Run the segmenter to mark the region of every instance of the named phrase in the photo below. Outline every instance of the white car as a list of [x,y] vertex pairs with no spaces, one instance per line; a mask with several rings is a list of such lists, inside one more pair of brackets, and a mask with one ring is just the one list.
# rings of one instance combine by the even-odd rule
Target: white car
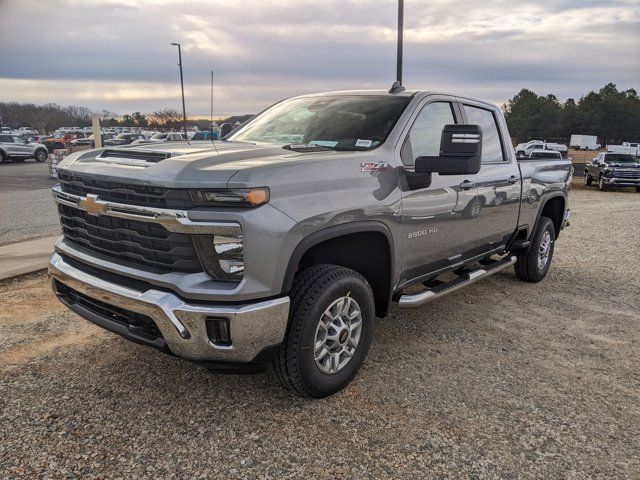
[[146,139],[142,139],[134,141],[132,145],[140,144],[159,143],[171,142],[180,141],[184,141],[182,134],[178,133],[157,133]]
[[607,145],[607,151],[612,153],[616,153],[640,156],[640,143],[624,142],[623,141],[622,145]]
[[524,144],[520,144],[515,148],[516,156],[519,158],[525,158],[530,156],[533,151],[540,150],[547,150],[559,152],[562,154],[568,152],[568,147],[565,145],[556,143],[540,141],[541,140],[534,140]]

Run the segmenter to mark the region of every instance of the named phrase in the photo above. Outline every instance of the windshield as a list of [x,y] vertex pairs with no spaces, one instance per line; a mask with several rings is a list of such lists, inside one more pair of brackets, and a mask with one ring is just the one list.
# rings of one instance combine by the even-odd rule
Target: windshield
[[605,157],[605,163],[638,163],[638,160],[634,156],[626,154],[606,154]]
[[334,96],[302,97],[286,100],[270,108],[229,138],[229,140],[283,145],[296,144],[312,144],[337,150],[366,150],[374,148],[384,142],[406,106],[412,97],[381,96]]
[[152,139],[165,139],[167,136],[167,134],[163,133],[156,133],[149,138]]
[[129,134],[120,134],[115,137],[116,140],[125,140],[129,139],[131,135]]

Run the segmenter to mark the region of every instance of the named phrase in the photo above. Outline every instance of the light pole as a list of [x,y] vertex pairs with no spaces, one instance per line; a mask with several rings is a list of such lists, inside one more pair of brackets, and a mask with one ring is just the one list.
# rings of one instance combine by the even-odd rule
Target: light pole
[[188,139],[187,133],[186,116],[185,98],[184,93],[183,71],[182,67],[181,52],[181,45],[178,43],[171,43],[171,45],[178,47],[179,63],[178,62],[180,72],[181,90],[182,97],[183,119],[183,125],[185,140]]

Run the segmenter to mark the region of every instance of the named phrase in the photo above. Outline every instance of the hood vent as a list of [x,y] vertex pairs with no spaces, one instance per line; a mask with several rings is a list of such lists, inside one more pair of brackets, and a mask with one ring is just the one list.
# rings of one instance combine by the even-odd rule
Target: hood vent
[[124,149],[120,150],[116,149],[106,149],[96,158],[105,160],[114,159],[118,159],[129,160],[134,162],[156,163],[169,158],[173,155],[169,152],[159,152],[139,150],[129,149]]

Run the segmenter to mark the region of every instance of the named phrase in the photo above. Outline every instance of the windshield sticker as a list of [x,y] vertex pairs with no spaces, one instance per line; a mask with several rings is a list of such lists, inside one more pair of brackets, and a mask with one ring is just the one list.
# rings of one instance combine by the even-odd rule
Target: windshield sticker
[[286,149],[300,153],[310,152],[325,151],[329,151],[330,149],[326,147],[314,144],[289,144],[291,145],[286,145],[281,148]]
[[372,140],[366,140],[358,139],[356,142],[355,146],[358,147],[368,148],[371,147],[372,144]]

